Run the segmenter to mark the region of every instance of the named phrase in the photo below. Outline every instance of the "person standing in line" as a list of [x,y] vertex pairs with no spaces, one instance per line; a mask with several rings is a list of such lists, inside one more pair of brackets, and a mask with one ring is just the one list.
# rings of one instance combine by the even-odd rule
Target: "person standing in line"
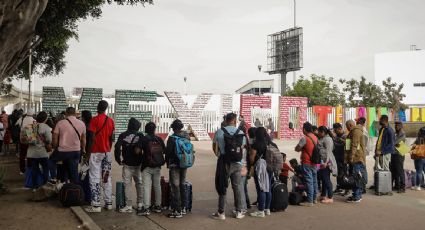
[[30,144],[28,150],[27,158],[31,164],[33,174],[32,175],[33,185],[34,185],[33,189],[37,189],[36,179],[37,181],[37,176],[40,171],[40,165],[42,169],[43,180],[41,185],[44,185],[48,180],[49,175],[48,160],[49,155],[52,150],[51,142],[52,144],[52,130],[46,123],[48,116],[46,112],[42,111],[37,115],[36,119],[36,123],[33,128],[36,135],[36,141],[34,144]]
[[267,127],[270,137],[271,140],[273,140],[274,136],[274,130],[275,132],[274,123],[272,119],[273,118],[268,118],[268,123]]
[[[412,160],[413,158],[416,172],[416,182],[415,186],[412,187],[412,190],[421,191],[421,186],[424,186],[425,184],[421,184],[424,183],[424,178],[423,174],[425,173],[425,158],[417,158],[412,156]],[[414,147],[418,145],[424,145],[425,143],[425,127],[423,127],[419,130],[417,140],[416,138],[415,143]]]
[[303,131],[304,137],[301,138],[298,144],[295,148],[295,152],[301,152],[301,161],[303,172],[303,177],[306,184],[307,201],[300,204],[303,206],[310,207],[317,203],[318,186],[316,165],[312,162],[311,158],[313,153],[313,151],[318,142],[317,136],[313,133],[312,125],[308,122],[303,124]]
[[[242,142],[237,142],[240,144],[235,151],[240,152],[243,159],[243,149],[246,144],[245,134],[240,130],[242,129],[236,127],[236,123],[237,115],[233,113],[226,114],[226,127],[219,130],[216,133],[213,144],[213,150],[218,157],[218,161],[216,173],[216,181],[224,181],[222,185],[221,192],[219,192],[218,207],[218,211],[212,214],[212,218],[220,220],[225,220],[225,215],[226,193],[229,179],[230,179],[234,195],[235,211],[235,219],[241,219],[245,217],[245,213],[243,211],[241,184],[241,178],[242,162],[231,159],[230,152],[226,152],[226,150],[225,135],[236,136],[233,138],[242,138]],[[218,174],[220,164],[222,164],[222,169],[227,173]]]
[[341,124],[336,122],[333,126],[334,135],[333,136],[334,148],[333,153],[336,161],[338,173],[337,179],[337,183],[335,191],[333,192],[334,194],[347,195],[349,194],[349,191],[344,192],[344,191],[341,187],[342,179],[344,172],[345,168],[344,164],[345,144],[346,134],[345,136],[344,130]]
[[256,118],[255,123],[254,121],[254,125],[256,128],[263,127],[263,125],[259,119],[260,118]]
[[334,147],[332,138],[329,135],[329,131],[326,126],[321,126],[318,128],[319,144],[321,159],[320,168],[318,172],[322,182],[321,191],[321,203],[333,203],[333,187],[330,176],[333,175],[337,175],[337,166],[335,158],[333,152]]
[[93,145],[90,151],[89,168],[90,189],[92,193],[91,206],[86,208],[85,210],[90,213],[97,212],[101,212],[101,203],[100,198],[101,194],[100,189],[102,183],[103,185],[105,205],[104,206],[106,210],[112,210],[112,180],[111,176],[112,166],[112,156],[111,149],[113,142],[115,127],[114,120],[106,115],[106,113],[108,106],[108,101],[103,100],[98,103],[97,110],[98,115],[94,117],[91,121],[89,129],[93,134]]
[[[141,143],[143,151],[142,158],[142,163],[141,167],[143,184],[143,208],[139,215],[145,216],[149,215],[151,211],[157,213],[162,213],[161,202],[161,196],[162,198],[160,179],[161,181],[161,168],[164,163],[165,144],[162,138],[156,135],[156,125],[152,122],[148,122],[145,127],[145,131],[146,135],[142,138]],[[153,206],[151,206],[151,197],[152,187],[154,192],[155,202]]]
[[52,143],[53,148],[59,150],[53,152],[49,159],[51,177],[53,182],[55,182],[57,178],[57,162],[62,161],[64,165],[68,167],[68,171],[67,174],[72,183],[79,184],[78,169],[78,165],[80,158],[81,150],[84,149],[86,142],[86,132],[84,123],[76,118],[76,110],[72,107],[68,107],[66,110],[66,119],[59,121],[56,125],[53,132]]
[[138,120],[132,117],[128,123],[127,130],[119,135],[116,143],[115,144],[114,151],[115,159],[118,164],[122,166],[122,176],[124,184],[125,190],[125,200],[126,206],[120,208],[119,211],[121,213],[132,213],[133,209],[131,196],[132,180],[134,180],[137,194],[137,212],[138,216],[142,211],[143,207],[143,200],[142,193],[143,195],[142,180],[141,166],[142,160],[142,149],[138,144],[141,140],[143,136],[139,131],[141,124]]
[[395,144],[396,150],[395,148],[396,153],[391,155],[391,165],[392,179],[395,183],[394,182],[394,187],[397,191],[399,193],[405,193],[405,179],[404,164],[405,156],[401,154],[397,148],[402,144],[405,144],[406,140],[406,135],[404,131],[403,130],[403,123],[399,121],[395,121],[395,131],[396,129],[395,138]]
[[92,148],[93,142],[93,133],[89,130],[91,119],[92,121],[92,115],[90,111],[86,110],[85,110],[81,112],[81,119],[84,123],[86,128],[86,142],[85,151],[86,155],[84,156],[82,156],[84,162],[88,162],[90,156],[86,154],[90,151],[89,150]]
[[346,202],[351,203],[360,203],[362,200],[363,189],[367,183],[366,165],[366,161],[365,148],[363,134],[363,128],[360,124],[356,126],[354,120],[350,120],[346,122],[346,126],[349,133],[346,138],[345,155],[345,163],[349,165],[351,169],[351,173],[354,177],[356,184],[353,190],[352,196],[347,199]]
[[[20,132],[22,128],[28,126],[26,125],[31,125],[35,123],[35,121],[33,117],[34,113],[34,109],[29,109],[26,114],[22,115],[22,117],[17,120],[15,124],[15,126],[19,127],[18,132],[18,136],[20,136]],[[19,142],[19,161],[20,173],[22,176],[25,172],[26,168],[26,163],[27,153],[29,145],[25,144],[23,144]],[[19,141],[19,137],[17,141]]]
[[379,160],[380,168],[385,171],[390,171],[391,154],[395,154],[395,137],[394,130],[389,125],[388,120],[388,116],[386,115],[382,115],[380,119],[380,122],[381,128],[379,132],[379,135],[377,143],[375,155]]
[[186,199],[184,192],[184,185],[186,181],[187,168],[180,168],[180,161],[177,154],[177,147],[176,140],[179,138],[183,138],[190,141],[190,137],[188,133],[183,130],[184,124],[178,119],[173,121],[170,127],[173,131],[175,133],[168,138],[165,153],[165,159],[167,166],[169,169],[169,178],[171,193],[171,201],[173,209],[171,213],[167,216],[170,218],[182,218],[186,213],[185,207]]

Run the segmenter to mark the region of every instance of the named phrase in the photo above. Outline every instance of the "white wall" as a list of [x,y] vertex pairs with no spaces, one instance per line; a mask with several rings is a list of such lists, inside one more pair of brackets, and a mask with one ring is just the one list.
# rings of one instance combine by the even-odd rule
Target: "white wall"
[[389,77],[395,82],[404,84],[403,93],[407,95],[403,101],[406,104],[425,104],[425,87],[413,87],[413,83],[418,83],[425,82],[425,50],[421,51],[407,51],[401,52],[381,53],[375,55],[375,83],[382,85],[382,81]]

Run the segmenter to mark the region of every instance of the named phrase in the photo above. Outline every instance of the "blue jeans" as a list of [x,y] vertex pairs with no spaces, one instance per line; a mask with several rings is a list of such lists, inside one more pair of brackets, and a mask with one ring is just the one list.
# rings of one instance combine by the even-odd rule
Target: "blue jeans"
[[247,208],[250,202],[248,194],[247,183],[247,177],[245,176],[241,176],[240,188],[241,194],[242,209],[245,210],[249,209]]
[[367,174],[365,166],[363,163],[354,163],[352,166],[352,174],[356,180],[358,180],[355,187],[353,189],[353,198],[357,200],[362,198],[362,193],[366,183],[367,183]]
[[312,203],[316,199],[318,192],[317,172],[317,171],[315,166],[303,164],[302,167],[304,179],[306,183],[307,202]]
[[[35,181],[37,181],[37,175],[39,174],[43,175],[43,179],[42,184],[43,186],[47,181],[49,176],[48,163],[48,159],[46,158],[28,158],[27,161],[32,163],[31,164],[32,169],[33,173],[32,176],[33,184],[36,185]],[[42,174],[40,171],[40,164],[42,168]]]
[[269,182],[270,183],[269,190],[268,192],[262,192],[259,184],[257,175],[254,176],[255,183],[256,187],[257,195],[257,202],[258,202],[257,206],[259,211],[264,211],[264,209],[270,209],[270,208],[272,197],[271,189],[272,185],[272,173],[268,172]]
[[332,198],[333,196],[333,185],[330,177],[331,171],[329,168],[325,168],[323,169],[319,169],[319,171],[318,173],[321,180],[322,185],[321,188],[321,196],[324,197]]
[[421,184],[423,181],[423,174],[425,171],[425,159],[415,159],[414,162],[416,173],[416,186],[421,186]]
[[80,151],[66,152],[62,152],[56,151],[50,156],[49,161],[49,165],[51,177],[52,178],[56,179],[57,175],[57,167],[56,163],[59,161],[63,161],[63,164],[68,168],[67,172],[71,182],[77,184],[79,183],[78,168],[78,166],[80,158]]

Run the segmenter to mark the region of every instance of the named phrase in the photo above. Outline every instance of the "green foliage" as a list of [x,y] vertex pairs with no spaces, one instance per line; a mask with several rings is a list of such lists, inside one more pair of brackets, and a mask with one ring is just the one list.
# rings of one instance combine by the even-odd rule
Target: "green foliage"
[[404,85],[402,84],[398,85],[398,84],[391,81],[391,78],[386,79],[383,83],[383,90],[380,86],[368,81],[362,76],[360,80],[353,79],[349,80],[340,79],[340,83],[343,84],[343,91],[348,95],[346,105],[350,107],[357,107],[361,106],[370,107],[384,107],[391,108],[397,111],[400,109],[405,109],[406,107],[402,102],[405,95],[401,93]]
[[320,76],[313,74],[308,78],[304,78],[302,75],[293,87],[288,89],[285,96],[291,96],[308,97],[310,101],[309,105],[327,105],[334,106],[343,105],[345,101],[344,95],[339,89],[337,85],[333,83],[333,78],[328,78],[324,76]]
[[[36,25],[33,43],[39,43],[32,51],[32,68],[34,72],[44,77],[49,76],[57,75],[62,72],[66,64],[65,55],[69,47],[67,42],[71,39],[78,39],[78,23],[82,20],[89,18],[98,19],[102,14],[102,5],[115,3],[121,5],[153,4],[153,0],[74,0],[70,1],[62,0],[49,0],[46,8]],[[28,59],[26,59],[18,68],[10,78],[3,82],[5,88],[13,78],[23,78],[28,79]]]

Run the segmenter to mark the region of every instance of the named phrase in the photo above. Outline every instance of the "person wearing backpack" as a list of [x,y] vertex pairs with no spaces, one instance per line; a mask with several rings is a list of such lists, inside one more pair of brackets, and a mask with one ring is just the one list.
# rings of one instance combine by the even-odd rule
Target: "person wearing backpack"
[[96,213],[101,212],[101,191],[100,193],[101,183],[104,191],[104,198],[105,202],[104,207],[107,210],[112,210],[112,180],[111,176],[112,166],[112,155],[111,150],[114,139],[115,124],[113,119],[107,116],[106,112],[109,106],[107,101],[102,100],[98,103],[97,110],[98,115],[92,119],[88,130],[93,133],[93,145],[90,150],[89,167],[89,172],[90,186],[92,193],[91,206],[86,208],[85,211],[91,213]]
[[[22,128],[28,126],[26,125],[31,125],[35,123],[35,121],[33,117],[34,113],[34,109],[28,109],[27,113],[22,115],[15,123],[15,124],[17,131],[18,136],[20,137],[21,132]],[[20,173],[24,175],[26,167],[26,163],[25,161],[27,157],[27,153],[29,145],[28,144],[20,143],[20,138],[18,138],[17,142],[19,142],[19,161]]]
[[366,161],[365,146],[363,135],[363,127],[360,125],[355,125],[355,123],[352,119],[346,122],[346,127],[349,132],[346,139],[345,154],[344,159],[344,163],[349,165],[351,170],[351,174],[354,178],[356,182],[353,188],[353,192],[351,197],[346,200],[347,203],[359,203],[362,201],[362,197],[363,189],[367,183],[366,165]]
[[169,169],[169,179],[170,183],[171,193],[172,212],[167,216],[170,218],[182,218],[186,212],[185,208],[186,198],[184,192],[184,186],[186,179],[187,169],[192,166],[193,162],[194,153],[193,146],[190,142],[190,138],[187,132],[183,130],[184,126],[181,120],[177,119],[173,121],[170,127],[174,133],[168,139],[166,148],[165,153],[165,159],[167,166]]
[[217,187],[217,182],[221,181],[220,187],[217,191],[219,196],[218,203],[218,211],[212,214],[212,218],[220,220],[225,220],[225,209],[227,189],[229,178],[231,182],[234,196],[235,210],[235,217],[240,220],[246,216],[242,211],[242,202],[241,179],[242,162],[243,154],[243,149],[246,144],[245,134],[241,131],[241,127],[237,128],[236,125],[237,115],[234,113],[228,113],[226,116],[226,126],[218,130],[215,135],[213,143],[213,150],[218,157],[218,161],[216,173],[216,189]]
[[[312,207],[313,205],[317,203],[318,186],[316,164],[318,163],[313,160],[314,151],[317,148],[318,140],[316,136],[313,132],[312,126],[309,122],[303,123],[303,131],[304,137],[301,138],[298,144],[295,148],[295,152],[301,152],[301,163],[303,171],[303,177],[306,183],[307,201],[300,204],[300,205],[308,207]],[[319,154],[319,162],[320,160],[320,152]]]
[[[164,141],[160,137],[155,135],[156,130],[156,126],[154,122],[150,122],[146,124],[145,129],[146,136],[142,137],[141,144],[143,150],[142,159],[142,164],[141,168],[143,181],[143,207],[139,215],[145,216],[149,215],[151,211],[158,213],[162,213],[161,202],[161,196],[162,198],[160,181],[161,177],[161,166],[165,164],[164,155],[165,150],[165,146]],[[151,199],[152,185],[154,191],[155,203],[153,207],[151,207]]]
[[76,109],[72,107],[68,107],[66,110],[66,119],[59,121],[56,125],[53,132],[52,143],[53,148],[58,150],[52,153],[49,158],[49,165],[52,181],[55,182],[57,178],[57,162],[62,161],[64,165],[68,167],[68,175],[71,183],[78,184],[79,182],[78,170],[78,166],[80,158],[81,151],[84,147],[86,143],[86,133],[85,124],[81,121],[76,118]]
[[33,128],[33,131],[36,138],[34,144],[29,144],[27,156],[28,161],[31,163],[32,173],[33,189],[39,188],[36,182],[38,173],[40,175],[40,167],[41,165],[43,178],[42,182],[39,186],[45,184],[48,180],[49,175],[48,160],[49,155],[52,150],[51,144],[52,142],[52,130],[49,126],[45,124],[48,118],[47,112],[42,111],[37,115],[36,119],[36,123]]
[[[272,143],[266,129],[263,127],[259,127],[256,131],[254,144],[251,147],[250,158],[250,162],[253,162],[252,166],[255,167],[254,173],[254,177],[255,185],[257,193],[257,202],[258,211],[250,213],[250,216],[263,218],[267,215],[271,215],[270,207],[272,200],[271,186],[272,188],[273,171],[269,166],[267,162],[267,153],[269,145],[274,145],[275,149],[277,146],[273,143]],[[282,166],[283,162],[279,164]]]
[[116,162],[122,166],[122,176],[125,188],[125,200],[126,206],[120,208],[118,212],[125,213],[132,213],[133,211],[131,196],[132,179],[135,184],[137,195],[137,213],[141,213],[143,206],[143,200],[142,193],[143,195],[142,180],[142,174],[140,168],[142,161],[142,153],[141,149],[138,144],[142,140],[143,136],[139,131],[141,124],[138,120],[133,117],[129,119],[127,130],[119,135],[117,142],[115,144],[114,153]]

